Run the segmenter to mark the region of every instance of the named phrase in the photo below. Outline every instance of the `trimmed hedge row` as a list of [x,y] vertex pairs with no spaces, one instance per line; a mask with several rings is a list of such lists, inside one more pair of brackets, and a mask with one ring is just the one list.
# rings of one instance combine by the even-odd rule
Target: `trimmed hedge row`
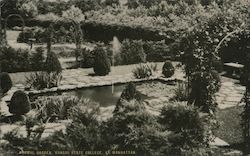
[[[120,24],[107,24],[89,21],[84,21],[86,22],[82,22],[82,29],[84,33],[84,39],[85,39],[89,41],[100,41],[106,43],[108,43],[113,40],[113,37],[116,36],[121,40],[127,39],[140,40],[140,39],[150,41],[155,41],[166,40],[166,43],[170,43],[174,42],[174,38],[173,40],[166,36],[174,36],[174,32],[168,32],[168,34],[167,35],[163,35],[157,30],[155,30],[150,28],[138,27],[133,27],[125,25]],[[31,27],[39,26],[44,28],[48,28],[51,23],[51,21],[42,21],[34,19],[27,19],[26,22],[26,26]],[[70,26],[73,24],[61,21],[59,21],[54,24],[54,29],[57,30],[62,26],[66,28],[66,30],[69,30]],[[8,22],[8,26],[11,27],[20,26],[22,22],[18,19],[14,19]]]
[[60,63],[57,58],[56,54],[52,53],[48,54],[51,56],[46,58],[51,58],[51,60],[46,60],[46,59],[43,54],[44,54],[44,50],[41,48],[37,48],[35,52],[31,54],[26,48],[25,50],[19,49],[17,50],[13,48],[9,47],[2,47],[0,50],[0,67],[2,72],[6,72],[11,73],[19,72],[38,71],[45,70],[49,72],[52,71],[50,70],[60,72],[62,69]]

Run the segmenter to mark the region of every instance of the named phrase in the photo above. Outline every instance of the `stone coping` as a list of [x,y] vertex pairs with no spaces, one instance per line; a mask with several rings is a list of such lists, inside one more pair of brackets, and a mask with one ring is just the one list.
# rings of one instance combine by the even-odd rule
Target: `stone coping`
[[48,89],[38,90],[24,91],[29,95],[36,95],[50,93],[61,92],[75,90],[87,88],[91,88],[105,86],[109,86],[113,84],[114,85],[120,84],[124,84],[132,82],[141,82],[154,81],[169,82],[173,82],[184,81],[181,79],[173,78],[153,77],[149,77],[151,78],[137,79],[128,80],[118,81],[108,81],[96,83],[81,84],[75,85],[63,85],[61,86],[55,87]]

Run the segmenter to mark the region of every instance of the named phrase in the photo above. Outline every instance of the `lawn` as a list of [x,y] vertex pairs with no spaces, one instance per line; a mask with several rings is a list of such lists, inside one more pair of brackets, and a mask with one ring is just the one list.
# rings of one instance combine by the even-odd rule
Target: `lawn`
[[220,138],[228,143],[233,146],[237,144],[242,143],[243,139],[242,136],[241,119],[240,114],[241,114],[243,110],[243,106],[235,106],[237,107],[226,108],[228,109],[219,110],[217,113],[217,118],[220,124],[220,126],[218,130],[216,132],[216,136]]

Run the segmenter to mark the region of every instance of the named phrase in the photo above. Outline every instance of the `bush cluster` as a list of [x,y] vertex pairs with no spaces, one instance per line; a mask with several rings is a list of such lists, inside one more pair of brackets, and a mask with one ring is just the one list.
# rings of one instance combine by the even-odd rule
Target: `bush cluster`
[[29,51],[27,50],[20,50],[22,49],[15,50],[14,48],[8,47],[4,47],[0,49],[0,56],[1,70],[4,72],[12,73],[17,72],[37,71],[42,71],[47,70],[45,71],[53,70],[51,71],[57,70],[59,73],[62,69],[57,57],[53,52],[48,54],[47,59],[45,59],[44,55],[44,51],[42,47],[38,47],[34,53],[29,53]]
[[45,59],[44,54],[44,49],[42,47],[38,47],[36,50],[36,52],[31,55],[30,61],[31,67],[33,71],[40,71],[44,69],[44,63]]
[[118,65],[132,64],[146,62],[146,61],[153,62],[161,62],[167,60],[165,59],[170,59],[174,60],[178,59],[178,56],[179,52],[171,47],[173,45],[166,45],[165,40],[159,41],[151,41],[135,40],[131,40],[127,39],[122,42],[121,52],[115,55],[115,64]]
[[31,107],[28,95],[24,92],[19,90],[20,91],[16,91],[13,95],[11,99],[9,106],[8,104],[9,110],[9,112],[15,115],[23,115],[29,112],[31,108]]
[[146,53],[145,55],[143,47],[143,42],[141,40],[139,41],[125,40],[122,42],[121,51],[121,52],[117,54],[116,53],[115,59],[116,57],[115,64],[119,64],[124,65],[131,64],[142,63],[146,61]]
[[166,61],[163,66],[162,70],[162,74],[167,78],[168,78],[174,75],[175,69],[173,65],[170,61]]
[[[67,150],[71,151],[74,150],[87,149],[94,150],[98,149],[109,150],[124,150],[128,149],[136,151],[136,155],[158,156],[165,155],[179,155],[187,153],[194,153],[201,147],[205,147],[211,138],[210,137],[210,131],[211,129],[209,121],[206,116],[200,114],[197,108],[190,106],[178,104],[170,105],[163,108],[159,117],[153,115],[149,113],[140,97],[140,93],[136,89],[135,85],[129,84],[123,92],[120,99],[117,103],[116,107],[112,117],[105,121],[100,122],[100,109],[98,104],[85,99],[80,99],[73,97],[42,97],[35,102],[38,111],[38,115],[44,122],[48,120],[54,121],[56,118],[61,119],[72,119],[72,123],[68,125],[65,131],[56,132],[49,137],[42,140],[38,139],[39,144],[35,145],[31,142],[27,142],[24,147],[22,143],[26,138],[15,136],[16,139],[5,137],[12,144],[11,148],[20,147],[36,149],[37,148],[45,150]],[[34,125],[33,120],[25,125],[31,127]],[[39,133],[41,137],[42,129],[40,129]],[[18,142],[14,142],[14,140],[19,140]],[[39,118],[34,119],[38,120]]]
[[34,107],[38,110],[35,111],[37,112],[36,116],[38,120],[42,120],[44,122],[48,121],[53,122],[57,120],[62,120],[69,119],[71,115],[70,113],[70,109],[80,103],[81,103],[81,99],[76,98],[78,97],[68,96],[50,96],[46,97],[42,96],[44,97],[40,97],[33,102],[34,103]]
[[35,72],[29,75],[29,77],[26,77],[26,82],[29,86],[30,87],[35,88],[33,89],[41,90],[41,89],[57,87],[59,84],[62,78],[62,77],[61,73],[57,73],[55,72],[49,73],[45,71],[37,71],[39,72]]
[[168,130],[173,132],[174,133],[171,137],[170,139],[173,146],[174,147],[180,147],[186,149],[188,149],[192,147],[206,146],[211,136],[207,135],[209,133],[209,129],[205,129],[207,125],[206,120],[206,119],[202,117],[197,108],[190,106],[186,106],[184,103],[183,105],[179,104],[175,104],[173,105],[165,106],[162,110],[159,118],[159,122]]
[[190,93],[187,82],[181,82],[177,84],[177,89],[175,89],[174,96],[170,99],[173,101],[188,101],[189,95],[189,91]]
[[[17,42],[22,43],[27,43],[31,42],[29,40],[30,38],[34,38],[35,39],[35,43],[46,43],[48,35],[45,28],[36,26],[34,27],[26,27],[19,35],[17,39]],[[54,29],[53,31],[53,35],[52,42],[55,43],[73,43],[75,42],[74,39],[72,32],[74,32],[73,28],[71,27],[67,27],[61,26],[57,28],[59,29]]]
[[[49,52],[46,59],[44,63],[42,61],[41,67],[42,65],[41,71],[35,72],[29,75],[31,76],[27,77],[26,78],[26,82],[32,87],[39,90],[41,89],[48,88],[57,87],[59,84],[62,78],[61,71],[62,73],[62,68],[60,63],[57,57],[54,52]],[[39,56],[40,58],[40,53]],[[36,65],[35,67],[37,67]]]
[[80,52],[80,67],[85,68],[90,68],[94,66],[95,60],[95,55],[94,51],[86,49],[87,48],[82,48]]
[[154,75],[157,70],[157,64],[140,64],[132,71],[135,78],[139,79],[148,78]]
[[18,72],[29,71],[31,68],[29,60],[30,59],[30,55],[28,51],[29,50],[20,50],[22,49],[15,50],[14,48],[8,47],[1,47],[0,52],[0,58],[1,68],[2,72]]
[[96,75],[103,76],[107,75],[111,70],[111,62],[109,58],[108,57],[106,50],[102,47],[97,47],[94,51],[95,57],[94,62],[95,60],[94,65],[94,71]]
[[1,73],[0,74],[0,96],[5,94],[6,93],[11,89],[12,85],[12,81],[8,73],[3,73],[5,72]]
[[122,106],[122,104],[124,100],[127,101],[135,100],[140,101],[141,101],[141,93],[136,90],[136,88],[135,84],[131,83],[129,83],[125,88],[122,93],[120,98],[117,102],[116,107],[114,111],[114,113],[120,111],[118,110],[122,109],[123,104]]
[[49,52],[47,55],[46,62],[45,60],[43,71],[45,71],[49,73],[56,72],[56,73],[60,73],[62,72],[62,68],[60,63],[55,53],[53,52]]

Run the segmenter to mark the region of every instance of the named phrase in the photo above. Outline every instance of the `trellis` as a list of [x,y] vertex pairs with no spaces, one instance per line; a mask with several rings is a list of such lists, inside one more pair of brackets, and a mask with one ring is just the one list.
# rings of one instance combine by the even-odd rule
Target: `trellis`
[[[83,33],[82,32],[81,28],[81,24],[72,19],[68,19],[67,17],[67,21],[68,20],[72,23],[74,28],[74,32],[73,33],[76,47],[76,51],[75,55],[76,59],[76,62],[78,62],[78,58],[79,54],[78,54],[81,48],[82,40]],[[51,45],[53,36],[53,32],[54,26],[58,23],[62,21],[59,19],[57,20],[56,20],[52,22],[47,30],[48,34],[49,33],[47,45],[48,52],[52,51],[51,50]]]

